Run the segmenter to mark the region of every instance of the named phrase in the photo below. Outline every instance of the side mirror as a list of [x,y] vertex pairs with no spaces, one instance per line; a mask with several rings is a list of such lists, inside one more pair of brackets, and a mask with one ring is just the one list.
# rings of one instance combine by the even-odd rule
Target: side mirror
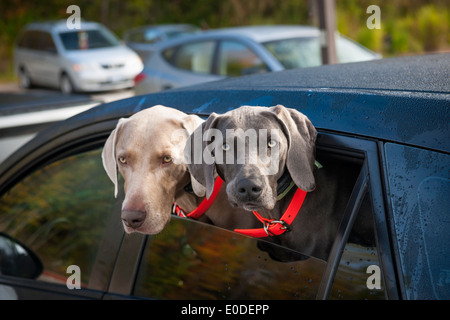
[[41,261],[37,255],[23,244],[17,240],[2,232],[0,232],[0,275],[6,275],[19,277],[33,279],[37,278],[43,272],[43,266]]

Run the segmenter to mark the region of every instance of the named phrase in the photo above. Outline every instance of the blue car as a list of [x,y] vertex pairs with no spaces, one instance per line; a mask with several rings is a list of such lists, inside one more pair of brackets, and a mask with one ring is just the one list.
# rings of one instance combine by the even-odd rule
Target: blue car
[[[450,157],[449,130],[450,116],[449,53],[317,67],[247,76],[126,99],[98,106],[46,129],[0,164],[0,297],[6,299],[160,299],[203,300],[272,299],[286,300],[305,299],[432,299],[450,299],[450,249],[449,244],[450,202]],[[323,166],[329,164],[337,170],[348,170],[348,182],[354,186],[347,200],[347,208],[337,230],[331,251],[327,259],[308,257],[292,249],[193,220],[174,216],[164,231],[157,235],[125,234],[120,219],[123,190],[115,200],[112,185],[103,168],[100,155],[104,144],[119,119],[158,104],[176,108],[184,112],[206,117],[213,112],[222,113],[242,105],[269,106],[280,104],[305,113],[318,130],[316,157]],[[290,262],[277,261],[259,248],[261,243],[290,257]],[[359,244],[350,240],[362,223],[371,230]],[[169,310],[181,314],[182,309]]]

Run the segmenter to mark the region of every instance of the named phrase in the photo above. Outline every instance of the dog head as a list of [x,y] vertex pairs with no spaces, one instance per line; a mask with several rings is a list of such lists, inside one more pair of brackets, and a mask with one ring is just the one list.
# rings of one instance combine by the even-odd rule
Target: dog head
[[314,171],[316,130],[307,117],[296,110],[277,105],[273,107],[252,107],[244,106],[221,115],[213,113],[202,125],[198,127],[190,137],[186,145],[185,155],[191,177],[199,183],[194,185],[194,192],[198,195],[211,196],[215,178],[219,174],[227,184],[226,188],[228,199],[232,205],[250,211],[265,209],[270,210],[275,206],[277,199],[277,182],[283,174],[287,170],[297,186],[304,191],[312,191],[315,187]]
[[162,106],[155,106],[139,112],[128,118],[121,118],[116,127],[111,133],[105,144],[102,154],[103,165],[109,177],[114,184],[116,197],[118,192],[118,170],[124,179],[124,186],[125,196],[122,206],[122,219],[125,231],[129,233],[135,231],[148,234],[155,234],[161,231],[170,219],[171,209],[177,193],[190,181],[183,155],[184,146],[187,138],[202,121],[199,117],[186,114],[178,110]]

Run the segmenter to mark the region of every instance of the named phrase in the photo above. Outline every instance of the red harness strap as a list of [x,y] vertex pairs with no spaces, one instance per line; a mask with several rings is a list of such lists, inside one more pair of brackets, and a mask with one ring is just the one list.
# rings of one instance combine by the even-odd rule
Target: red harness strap
[[260,214],[255,211],[253,213],[263,224],[263,228],[251,229],[235,229],[234,231],[242,234],[258,238],[270,236],[276,236],[281,234],[285,232],[290,229],[290,226],[300,210],[306,196],[307,192],[297,188],[296,192],[288,207],[283,215],[280,220],[270,219],[263,218]]
[[[263,228],[249,229],[236,229],[233,231],[246,235],[258,238],[281,235],[288,230],[290,230],[290,226],[296,217],[301,208],[307,193],[299,188],[298,187],[288,207],[280,220],[263,218],[258,212],[253,211],[253,213],[263,224]],[[197,219],[203,215],[209,208],[215,200],[221,188],[223,181],[220,177],[217,177],[214,186],[213,193],[209,199],[204,198],[198,207],[191,212],[186,214],[175,202],[174,205],[174,213],[181,217],[186,217],[194,219]]]
[[186,214],[175,202],[174,205],[174,209],[173,209],[176,214],[181,217],[187,217],[195,219],[197,219],[200,217],[208,210],[215,200],[221,188],[223,181],[220,177],[217,177],[215,181],[213,192],[208,200],[206,197],[205,197],[198,207],[191,212]]

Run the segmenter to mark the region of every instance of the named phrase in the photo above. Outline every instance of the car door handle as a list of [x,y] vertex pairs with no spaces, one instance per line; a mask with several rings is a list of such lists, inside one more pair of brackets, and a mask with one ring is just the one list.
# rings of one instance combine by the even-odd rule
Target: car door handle
[[169,84],[164,85],[162,86],[162,90],[168,90],[173,88],[173,86]]

